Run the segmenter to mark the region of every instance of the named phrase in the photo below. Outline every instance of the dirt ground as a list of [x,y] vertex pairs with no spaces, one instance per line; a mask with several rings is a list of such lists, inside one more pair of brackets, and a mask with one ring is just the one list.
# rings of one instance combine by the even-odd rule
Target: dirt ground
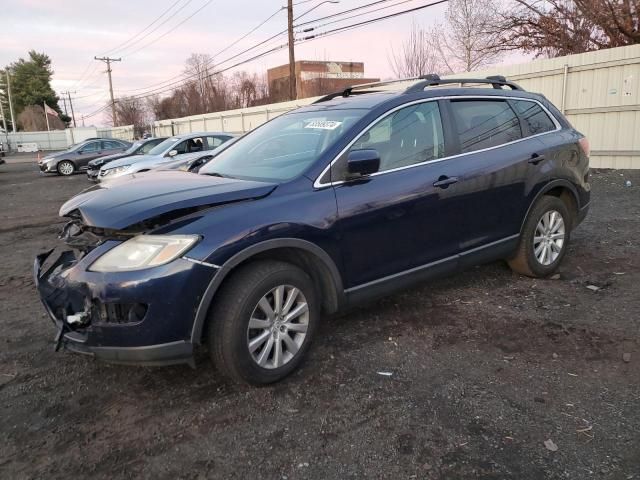
[[[60,222],[56,212],[63,201],[89,185],[83,174],[68,178],[40,176],[32,162],[0,165],[0,478],[198,478],[335,479],[365,478],[418,479],[640,479],[640,171],[593,171],[593,202],[589,218],[575,231],[558,279],[535,280],[514,275],[501,261],[424,285],[325,321],[304,367],[285,381],[266,388],[241,387],[219,379],[204,353],[200,356],[197,371],[184,366],[151,369],[102,364],[73,354],[52,352],[54,330],[37,297],[31,276],[32,257],[54,243]],[[557,445],[557,452],[544,447],[547,439]]]

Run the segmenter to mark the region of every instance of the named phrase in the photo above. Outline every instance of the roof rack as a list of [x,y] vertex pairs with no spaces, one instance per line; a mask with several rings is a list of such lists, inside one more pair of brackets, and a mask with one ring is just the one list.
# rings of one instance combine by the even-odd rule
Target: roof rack
[[452,84],[460,84],[461,86],[465,84],[491,84],[494,89],[500,89],[504,86],[508,86],[512,90],[522,91],[523,90],[518,84],[509,81],[503,76],[498,75],[494,76],[489,76],[485,78],[463,78],[459,79],[455,78],[447,79],[442,79],[437,75],[428,75],[432,78],[427,78],[411,86],[405,90],[405,93],[412,93],[424,90],[425,87]]
[[322,97],[314,102],[314,104],[325,102],[338,97],[347,97],[360,94],[381,92],[377,90],[357,91],[383,86],[412,81],[418,82],[407,88],[403,93],[413,93],[423,91],[425,87],[449,84],[490,84],[496,89],[500,89],[505,86],[509,87],[513,90],[523,90],[520,86],[513,82],[508,81],[504,76],[490,76],[483,78],[441,79],[437,74],[429,74],[421,76],[395,80],[362,84],[351,86],[341,91],[332,93]]

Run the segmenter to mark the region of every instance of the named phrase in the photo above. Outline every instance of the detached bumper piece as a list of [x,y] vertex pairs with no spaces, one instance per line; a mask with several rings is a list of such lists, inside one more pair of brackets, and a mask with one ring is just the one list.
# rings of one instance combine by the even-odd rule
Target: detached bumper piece
[[87,176],[89,180],[94,182],[98,182],[98,179],[100,170],[99,169],[95,170],[90,168],[87,171]]
[[95,343],[91,338],[92,331],[109,327],[122,328],[140,326],[147,314],[148,306],[143,303],[127,303],[103,302],[95,298],[87,285],[69,279],[68,271],[79,262],[73,251],[65,251],[54,261],[43,270],[43,266],[52,255],[53,249],[36,257],[33,268],[34,281],[42,302],[57,331],[54,342],[55,351],[62,349],[91,356],[97,359],[113,363],[145,365],[164,365],[180,363],[187,363],[194,367],[192,343],[185,341],[176,341],[145,346],[107,346]]

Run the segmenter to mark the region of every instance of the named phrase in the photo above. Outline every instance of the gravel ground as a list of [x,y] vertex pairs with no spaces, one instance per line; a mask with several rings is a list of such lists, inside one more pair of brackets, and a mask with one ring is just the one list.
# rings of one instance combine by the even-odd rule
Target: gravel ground
[[[640,260],[640,171],[593,171],[593,202],[589,217],[574,233],[571,247],[556,279],[535,280],[515,275],[500,261],[441,280],[434,281],[345,314],[326,319],[303,368],[279,384],[263,388],[242,387],[219,379],[203,351],[196,371],[186,367],[146,368],[106,365],[73,354],[52,352],[53,329],[39,302],[30,276],[33,257],[53,244],[60,225],[57,210],[62,202],[89,185],[82,174],[69,178],[40,176],[33,163],[10,163],[0,167],[0,435],[0,478],[210,478],[327,479],[331,478],[518,479],[640,479]],[[623,186],[628,178],[634,187]]]

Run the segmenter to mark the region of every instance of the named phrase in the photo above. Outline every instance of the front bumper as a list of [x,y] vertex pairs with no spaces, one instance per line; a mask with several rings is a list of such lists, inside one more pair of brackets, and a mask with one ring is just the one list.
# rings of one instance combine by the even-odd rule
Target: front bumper
[[100,171],[98,167],[98,169],[92,169],[89,165],[87,172],[87,176],[90,181],[98,182],[99,180],[99,175]]
[[50,163],[42,162],[43,163],[38,163],[39,170],[43,173],[52,173],[57,172],[56,167],[57,169],[57,164],[54,162]]
[[[159,365],[186,363],[193,365],[193,345],[191,341],[191,332],[196,311],[205,289],[217,271],[213,268],[188,261],[181,258],[163,266],[132,272],[104,273],[87,271],[88,265],[119,242],[109,241],[79,259],[72,251],[65,251],[52,263],[52,251],[37,256],[34,262],[34,279],[42,302],[57,331],[55,342],[55,350],[64,349],[92,356],[100,360],[116,363]],[[144,314],[136,316],[121,314],[122,306],[144,305]]]

